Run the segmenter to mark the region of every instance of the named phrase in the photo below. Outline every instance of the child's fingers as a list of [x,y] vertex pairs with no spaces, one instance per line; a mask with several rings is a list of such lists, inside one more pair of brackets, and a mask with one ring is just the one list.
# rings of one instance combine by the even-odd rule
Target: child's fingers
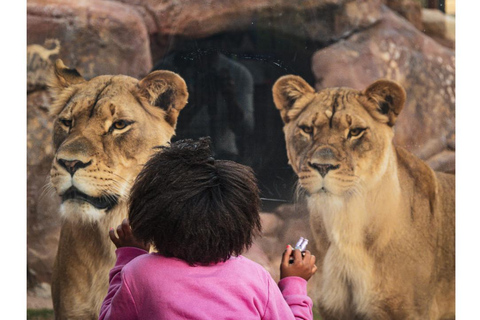
[[306,250],[304,254],[303,259],[304,264],[310,264],[311,256],[312,256],[310,251],[308,250]]
[[303,259],[301,250],[295,249],[294,251],[293,249],[294,264],[299,265],[297,264],[301,264],[303,263]]
[[290,255],[291,255],[293,249],[292,248],[290,245],[288,245],[282,256],[282,265],[284,266],[288,266],[289,264]]
[[311,267],[311,273],[312,275],[316,273],[317,269],[317,267],[315,263],[316,262],[316,258],[315,255],[311,255],[310,258],[309,264]]
[[131,229],[129,224],[129,220],[127,218],[123,220],[121,225],[124,235],[124,236],[128,236],[132,234]]
[[109,236],[112,242],[114,243],[116,247],[118,247],[120,243],[118,238],[115,236],[115,232],[113,228],[110,228],[109,232]]
[[124,233],[122,224],[118,225],[116,229],[117,233],[119,239],[123,239],[125,238],[125,234]]

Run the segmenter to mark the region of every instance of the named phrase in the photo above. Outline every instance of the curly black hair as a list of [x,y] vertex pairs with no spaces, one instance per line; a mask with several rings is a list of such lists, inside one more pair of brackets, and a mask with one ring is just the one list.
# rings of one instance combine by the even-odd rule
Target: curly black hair
[[169,257],[174,257],[184,260],[190,265],[204,265],[225,261],[232,256],[237,256],[252,245],[253,238],[262,231],[259,213],[260,201],[257,181],[252,169],[232,161],[215,160],[212,155],[209,138],[201,138],[195,141],[190,139],[181,140],[164,147],[152,156],[136,179],[131,191],[129,203],[129,218],[134,236],[143,241],[153,243],[160,254]]

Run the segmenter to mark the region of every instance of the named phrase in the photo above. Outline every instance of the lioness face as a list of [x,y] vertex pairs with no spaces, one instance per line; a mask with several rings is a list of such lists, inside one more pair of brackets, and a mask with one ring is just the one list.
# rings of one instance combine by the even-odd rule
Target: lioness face
[[276,107],[280,110],[284,125],[287,152],[290,164],[298,176],[300,185],[309,195],[316,194],[346,196],[359,192],[382,175],[388,165],[393,135],[392,127],[405,101],[405,92],[397,83],[384,80],[377,81],[364,91],[342,88],[326,89],[316,93],[302,78],[295,76],[284,76],[275,83],[273,93]]
[[132,183],[144,164],[157,146],[166,144],[174,133],[178,112],[185,106],[188,95],[185,83],[178,75],[165,71],[155,72],[140,81],[126,76],[100,76],[86,82],[75,70],[66,68],[60,60],[56,66],[53,88],[57,97],[50,111],[56,118],[54,125],[54,145],[56,152],[51,170],[50,181],[62,200],[62,212],[66,215],[80,214],[86,218],[97,219],[126,199]]

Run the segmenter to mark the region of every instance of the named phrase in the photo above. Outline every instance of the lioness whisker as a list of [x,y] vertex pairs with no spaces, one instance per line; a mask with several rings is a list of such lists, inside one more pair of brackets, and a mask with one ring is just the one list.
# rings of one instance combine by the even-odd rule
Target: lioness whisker
[[130,186],[131,184],[132,183],[123,177],[115,173],[116,172],[114,172],[109,173],[123,181],[124,182],[125,182]]
[[43,185],[42,190],[39,196],[39,198],[40,200],[47,196],[51,197],[55,195],[56,193],[55,187],[53,185],[50,180],[51,179],[47,179],[48,181]]

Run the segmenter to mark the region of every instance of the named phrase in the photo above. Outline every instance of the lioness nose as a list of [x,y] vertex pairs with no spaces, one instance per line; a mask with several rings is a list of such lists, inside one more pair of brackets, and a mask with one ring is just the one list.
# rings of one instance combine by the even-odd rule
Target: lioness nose
[[73,160],[57,159],[58,163],[69,172],[72,177],[76,171],[81,168],[84,168],[90,165],[91,163],[91,161],[85,163],[78,160]]
[[325,161],[328,162],[328,160],[332,160],[336,159],[334,150],[330,147],[323,147],[321,148],[316,150],[314,156],[320,158]]
[[335,170],[339,168],[340,166],[341,165],[323,164],[313,163],[309,162],[309,165],[313,168],[317,170],[323,178],[325,177],[330,170]]

